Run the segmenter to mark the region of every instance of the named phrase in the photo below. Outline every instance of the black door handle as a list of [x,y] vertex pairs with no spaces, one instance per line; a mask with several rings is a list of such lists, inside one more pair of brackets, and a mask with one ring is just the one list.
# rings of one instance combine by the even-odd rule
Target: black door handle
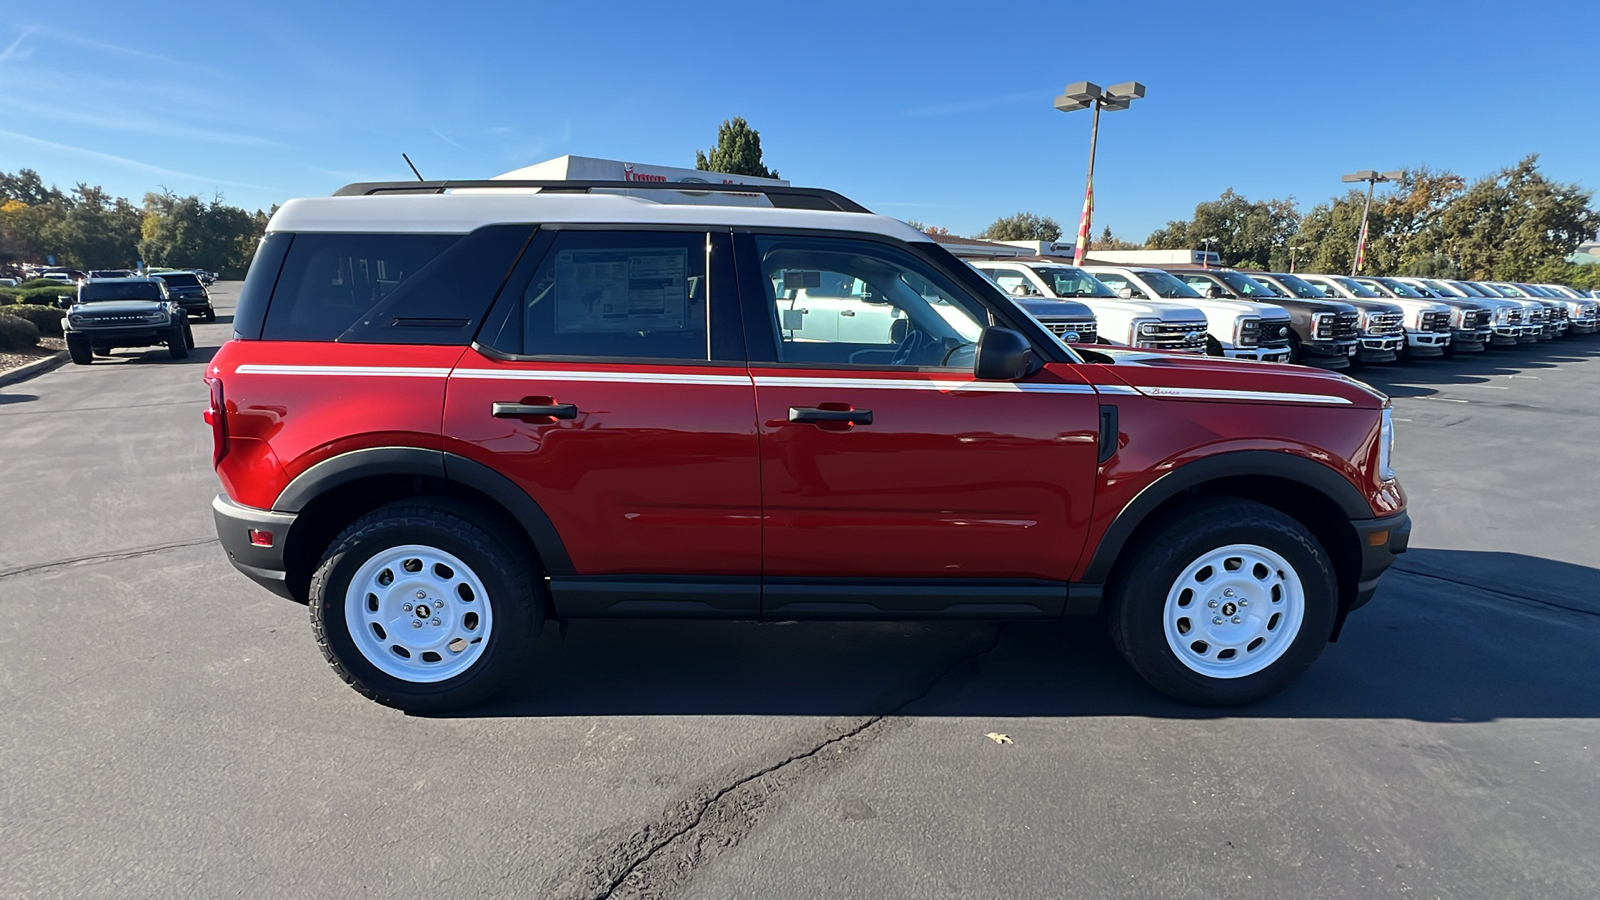
[[576,419],[578,409],[574,404],[566,403],[538,405],[515,402],[493,402],[492,407],[492,416],[499,418],[519,418],[545,416],[560,419]]
[[810,423],[833,422],[861,425],[870,425],[873,421],[873,412],[869,409],[850,409],[846,410],[818,408],[790,407],[788,413],[788,421],[792,423]]

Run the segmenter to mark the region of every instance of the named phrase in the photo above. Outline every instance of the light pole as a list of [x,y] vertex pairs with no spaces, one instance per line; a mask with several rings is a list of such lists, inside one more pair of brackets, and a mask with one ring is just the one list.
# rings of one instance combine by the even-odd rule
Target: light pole
[[1212,243],[1221,240],[1216,236],[1209,236],[1203,239],[1205,247],[1202,263],[1202,268],[1209,268],[1210,247]]
[[1293,275],[1296,271],[1296,253],[1308,249],[1305,245],[1292,245],[1288,247],[1290,254],[1290,264],[1289,273]]
[[1356,276],[1364,262],[1365,246],[1368,234],[1368,217],[1374,189],[1376,183],[1396,181],[1400,180],[1405,174],[1403,170],[1399,170],[1381,173],[1371,170],[1363,170],[1355,173],[1343,175],[1341,180],[1346,183],[1356,183],[1365,182],[1369,185],[1366,197],[1351,275]]
[[1128,82],[1104,88],[1089,82],[1078,82],[1067,86],[1063,95],[1055,98],[1054,108],[1066,113],[1093,107],[1093,115],[1084,204],[1074,254],[1074,265],[1082,265],[1089,241],[1093,206],[1093,181],[1100,110],[1116,111],[1127,109],[1133,101],[1145,97],[1146,87],[1138,82]]

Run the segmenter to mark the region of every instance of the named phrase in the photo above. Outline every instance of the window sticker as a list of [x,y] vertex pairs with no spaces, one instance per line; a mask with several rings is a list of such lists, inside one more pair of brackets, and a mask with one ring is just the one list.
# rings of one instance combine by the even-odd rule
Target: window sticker
[[689,291],[687,249],[656,248],[559,251],[556,263],[556,331],[561,333],[590,332],[666,331],[685,329]]

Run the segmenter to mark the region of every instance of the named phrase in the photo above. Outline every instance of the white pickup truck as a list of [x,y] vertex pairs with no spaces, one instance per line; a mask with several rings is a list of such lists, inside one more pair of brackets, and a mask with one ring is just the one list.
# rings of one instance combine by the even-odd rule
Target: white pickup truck
[[1212,356],[1277,362],[1288,361],[1291,354],[1288,336],[1291,332],[1291,317],[1286,308],[1273,304],[1239,300],[1206,299],[1190,286],[1162,269],[1134,266],[1088,265],[1084,269],[1124,297],[1181,303],[1195,308],[1203,313],[1207,321],[1207,352]]
[[970,259],[971,264],[1020,301],[1031,297],[1077,301],[1092,310],[1098,323],[1098,338],[1102,342],[1141,348],[1204,353],[1206,348],[1206,316],[1188,304],[1159,301],[1136,301],[1119,298],[1111,289],[1082,270],[1060,261],[1045,258]]

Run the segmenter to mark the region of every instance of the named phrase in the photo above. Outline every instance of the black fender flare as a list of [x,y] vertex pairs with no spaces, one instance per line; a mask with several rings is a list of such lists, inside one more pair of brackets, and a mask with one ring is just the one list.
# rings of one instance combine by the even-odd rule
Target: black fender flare
[[1283,451],[1246,450],[1227,452],[1193,461],[1171,469],[1146,487],[1120,511],[1099,541],[1081,582],[1103,585],[1132,534],[1164,503],[1184,491],[1210,481],[1237,476],[1261,476],[1278,477],[1305,485],[1329,499],[1351,521],[1374,518],[1371,508],[1359,490],[1336,470],[1312,460]]
[[346,452],[313,465],[291,481],[273,504],[272,511],[297,514],[316,498],[337,487],[373,476],[388,475],[410,475],[434,478],[457,483],[483,494],[497,503],[521,525],[537,551],[548,575],[575,575],[570,558],[553,523],[537,502],[512,480],[488,466],[465,457],[443,451],[412,447],[376,447]]

